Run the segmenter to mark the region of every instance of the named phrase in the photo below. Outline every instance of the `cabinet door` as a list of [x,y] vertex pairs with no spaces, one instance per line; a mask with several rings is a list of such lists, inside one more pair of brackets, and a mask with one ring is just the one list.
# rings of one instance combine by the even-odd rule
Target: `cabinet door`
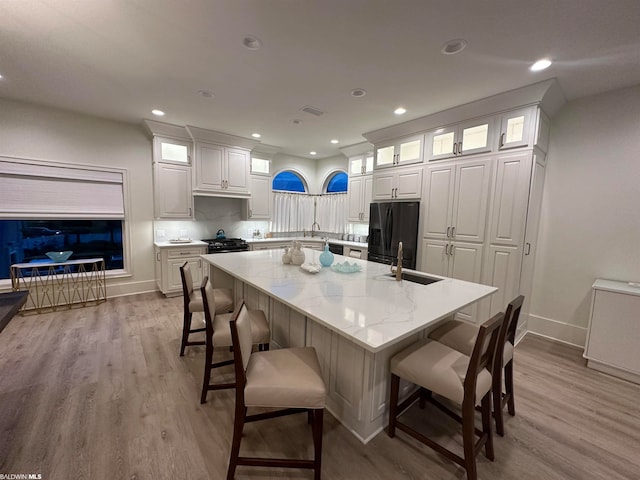
[[[483,251],[483,245],[456,241],[449,245],[449,276],[456,279],[479,283],[481,279],[481,274]],[[457,316],[465,320],[473,322],[478,318],[477,311],[477,302],[464,308],[457,312]]]
[[452,157],[454,156],[454,146],[456,146],[457,140],[456,134],[458,129],[455,125],[447,128],[441,128],[427,135],[428,140],[427,144],[429,149],[427,153],[427,157],[429,161]]
[[420,199],[422,192],[422,168],[416,169],[402,171],[398,171],[396,174],[396,189],[394,194],[394,198],[401,199]]
[[256,175],[251,177],[251,197],[249,201],[249,206],[248,219],[271,219],[271,197],[272,193],[271,186],[271,177]]
[[476,162],[460,164],[456,167],[452,221],[451,238],[456,240],[482,242],[484,238],[487,221],[487,211],[491,173],[491,160],[485,160]]
[[196,188],[202,190],[221,190],[223,187],[223,180],[225,180],[224,157],[224,147],[202,143],[198,143],[196,147],[196,170],[195,174],[196,184]]
[[373,175],[367,175],[363,177],[364,182],[363,186],[362,207],[362,220],[368,222],[370,213],[370,204],[372,200],[373,190]]
[[192,184],[192,176],[191,167],[166,163],[156,163],[154,166],[154,209],[156,218],[192,218],[193,207]]
[[168,280],[167,291],[182,291],[182,284],[180,271],[180,267],[187,261],[191,269],[194,288],[199,288],[202,281],[202,268],[200,258],[193,258],[175,259],[168,259]]
[[394,143],[389,145],[384,145],[379,148],[376,148],[374,162],[374,168],[380,168],[393,166],[395,163],[395,147]]
[[362,221],[362,201],[364,185],[364,177],[360,176],[355,178],[350,178],[348,184],[348,221],[355,222]]
[[497,287],[499,290],[489,297],[490,307],[489,315],[492,316],[499,312],[504,311],[508,303],[516,297],[519,293],[519,277],[522,254],[521,256],[522,248],[511,246],[507,246],[489,245],[488,252],[483,283]]
[[423,135],[419,135],[410,137],[400,140],[396,148],[397,159],[396,164],[405,164],[418,163],[422,162]]
[[500,135],[498,145],[499,150],[503,150],[511,148],[522,147],[529,145],[531,136],[531,124],[533,117],[534,111],[533,107],[528,107],[503,114],[501,118]]
[[456,155],[466,155],[490,152],[492,147],[490,143],[494,131],[492,118],[481,119],[464,123],[459,126],[459,137],[457,149],[454,149]]
[[448,252],[449,244],[446,240],[441,240],[423,239],[422,248],[420,270],[426,273],[443,276],[448,276],[449,274],[448,266],[449,260]]
[[523,241],[526,217],[532,156],[531,152],[504,154],[498,157],[497,167],[496,184],[492,205],[492,217],[490,227],[490,240],[491,244],[515,245],[521,245]]
[[425,190],[425,216],[423,236],[425,237],[445,239],[448,238],[451,224],[451,216],[454,188],[455,166],[450,164],[436,167],[430,167],[426,169]]
[[225,189],[230,191],[249,192],[249,153],[243,150],[226,148],[225,150],[226,170],[226,182]]
[[192,143],[187,140],[182,140],[171,138],[167,138],[158,136],[154,136],[154,162],[171,163],[182,165],[191,165],[191,153]]
[[380,200],[391,199],[394,187],[394,173],[386,173],[382,174],[378,173],[373,173],[373,200]]

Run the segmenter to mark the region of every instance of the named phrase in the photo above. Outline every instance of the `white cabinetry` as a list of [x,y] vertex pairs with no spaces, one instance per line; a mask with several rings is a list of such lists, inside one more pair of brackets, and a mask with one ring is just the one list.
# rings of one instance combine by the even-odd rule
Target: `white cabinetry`
[[267,220],[271,218],[272,197],[271,178],[270,176],[258,175],[250,175],[251,189],[251,196],[247,203],[248,203],[247,219],[254,220]]
[[413,163],[421,163],[423,160],[423,152],[424,134],[401,138],[397,140],[382,143],[376,146],[374,160],[374,169],[384,168]]
[[194,288],[199,288],[203,277],[203,267],[200,255],[206,254],[207,250],[207,245],[198,245],[182,246],[178,245],[160,246],[157,243],[155,248],[156,262],[156,282],[160,291],[168,297],[173,296],[177,296],[182,294],[182,284],[180,272],[180,267],[187,261],[190,265],[194,284]]
[[348,174],[350,178],[355,176],[362,175],[370,174],[373,170],[374,164],[374,158],[372,154],[363,154],[361,155],[357,155],[349,158],[349,169]]
[[235,197],[236,198],[250,198],[249,186],[250,150],[258,143],[252,140],[211,131],[191,126],[186,126],[195,143],[194,178],[194,186],[193,191],[194,195]]
[[592,368],[636,383],[640,383],[640,333],[640,285],[626,282],[598,279],[593,285],[590,322],[584,356],[588,360],[587,365]]
[[500,288],[489,300],[490,305],[489,315],[493,315],[503,310],[509,302],[520,293],[520,277],[527,212],[530,194],[532,151],[526,151],[501,154],[496,157],[497,168],[494,192],[490,208],[489,235],[489,243],[482,282]]
[[348,189],[348,221],[353,222],[369,222],[369,204],[371,203],[373,191],[373,176],[370,174],[349,178]]
[[378,171],[374,171],[373,177],[372,194],[372,200],[420,199],[422,192],[422,181],[423,171],[422,167],[409,167],[407,168],[399,168],[391,170]]
[[492,151],[491,139],[493,138],[495,120],[492,116],[484,118],[468,121],[447,127],[440,128],[429,133],[426,135],[428,148],[427,157],[429,161],[465,155],[484,153]]
[[144,125],[153,136],[153,171],[154,217],[160,219],[193,219],[192,173],[192,142],[185,128],[177,126],[149,120],[145,120]]

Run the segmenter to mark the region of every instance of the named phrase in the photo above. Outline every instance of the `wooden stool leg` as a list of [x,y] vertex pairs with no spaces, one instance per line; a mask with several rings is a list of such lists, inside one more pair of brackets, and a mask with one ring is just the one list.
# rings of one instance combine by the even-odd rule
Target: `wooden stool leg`
[[393,438],[395,435],[395,423],[397,412],[397,405],[399,393],[399,385],[400,377],[392,374],[391,377],[390,400],[389,405],[389,416],[388,433],[389,437]]
[[235,413],[233,438],[231,447],[230,458],[227,476],[227,480],[234,480],[235,472],[239,455],[239,451],[241,440],[244,423],[245,423],[246,409],[236,404],[236,409]]
[[468,480],[477,480],[477,476],[475,454],[475,406],[470,402],[466,402],[462,407],[462,426],[463,440],[464,462]]
[[508,411],[511,416],[515,416],[514,388],[513,381],[513,359],[504,367],[505,383],[506,393],[507,397]]
[[501,367],[494,372],[492,383],[493,411],[493,413],[495,420],[497,433],[501,436],[504,436],[503,411],[502,392],[502,369]]
[[311,411],[313,419],[312,429],[313,433],[314,449],[314,480],[320,480],[321,476],[321,462],[322,450],[323,428],[323,417],[324,409],[317,409]]
[[483,434],[487,436],[485,447],[485,454],[487,458],[493,461],[495,457],[494,454],[493,442],[493,438],[491,430],[491,394],[488,392],[482,400],[481,403]]
[[180,356],[184,356],[184,352],[188,341],[189,333],[191,328],[192,312],[185,312],[183,321],[183,325],[182,338],[181,343]]
[[200,403],[202,404],[206,403],[207,395],[209,389],[211,373],[213,352],[214,349],[210,342],[207,342],[206,349],[204,367],[204,374],[202,390]]

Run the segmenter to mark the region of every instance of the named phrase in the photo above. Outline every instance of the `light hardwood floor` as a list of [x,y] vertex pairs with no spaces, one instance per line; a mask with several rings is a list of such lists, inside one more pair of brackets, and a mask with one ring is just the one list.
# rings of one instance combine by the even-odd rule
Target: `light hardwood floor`
[[[0,335],[0,474],[41,473],[43,479],[225,479],[230,444],[234,396],[231,390],[209,393],[207,404],[199,405],[204,347],[188,347],[186,357],[179,357],[182,298],[166,299],[155,293],[111,299],[99,306],[14,318]],[[506,416],[506,437],[495,439],[496,461],[490,462],[482,454],[477,458],[480,479],[640,479],[640,386],[587,369],[579,350],[527,335],[515,352],[516,417]],[[329,414],[325,416],[323,479],[464,479],[463,470],[400,432],[392,440],[383,432],[364,446]],[[241,449],[259,454],[274,451],[282,455],[310,455],[311,437],[305,414],[249,425]],[[310,471],[239,467],[236,479],[311,479]],[[450,424],[434,411],[413,406],[405,415],[420,428],[442,436]]]

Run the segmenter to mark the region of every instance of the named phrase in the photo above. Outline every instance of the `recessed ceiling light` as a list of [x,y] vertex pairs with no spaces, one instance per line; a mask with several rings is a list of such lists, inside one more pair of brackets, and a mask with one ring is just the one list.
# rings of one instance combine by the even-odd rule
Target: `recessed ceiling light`
[[338,144],[340,142],[336,139],[332,139],[331,141],[330,139],[330,143],[334,144]]
[[291,122],[297,125],[301,124],[302,122],[303,124],[303,121],[299,119],[293,119]]
[[2,80],[4,78],[0,73],[0,80]]
[[407,111],[406,109],[402,107],[399,107],[394,110],[394,114],[399,115],[403,115]]
[[310,151],[309,154],[311,155],[315,155],[318,153],[315,151]]
[[351,91],[351,96],[356,97],[362,97],[366,95],[367,93],[368,92],[364,89],[360,88],[356,88]]
[[252,133],[251,136],[255,138],[261,138],[261,134],[259,133]]
[[442,45],[441,49],[441,53],[447,55],[451,55],[456,54],[462,51],[467,45],[467,41],[463,39],[454,39],[448,41]]
[[158,116],[164,116],[165,114],[165,112],[161,110],[157,109],[153,109],[155,110],[152,110],[152,114]]
[[210,90],[202,89],[200,90],[198,90],[198,94],[203,97],[207,98],[211,98],[215,97],[214,93]]
[[243,38],[242,42],[243,46],[248,49],[252,50],[256,50],[260,49],[262,45],[262,41],[256,37],[252,35],[247,35]]
[[531,72],[532,71],[540,71],[545,69],[549,67],[552,63],[549,59],[542,59],[537,61],[530,67]]

